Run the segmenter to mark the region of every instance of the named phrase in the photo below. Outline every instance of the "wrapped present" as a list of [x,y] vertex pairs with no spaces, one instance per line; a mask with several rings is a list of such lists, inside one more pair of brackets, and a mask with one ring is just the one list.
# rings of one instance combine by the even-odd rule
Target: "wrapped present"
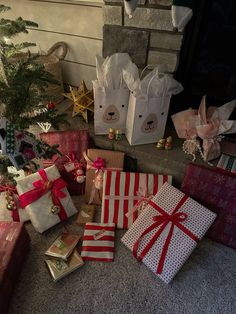
[[81,251],[81,255],[84,260],[92,260],[108,262],[112,262],[114,259],[114,252],[115,230],[115,224],[113,223],[104,224],[100,223],[86,223]]
[[19,222],[4,222],[0,221],[0,309],[1,313],[6,313],[15,284],[22,268],[30,246],[30,239],[23,224]]
[[236,232],[235,234],[236,226],[236,174],[218,168],[206,167],[190,163],[187,167],[184,178],[182,182],[181,190],[186,193],[205,206],[217,214],[217,217],[207,234],[208,237],[216,241],[231,247],[236,248]]
[[75,270],[82,266],[84,263],[81,257],[77,251],[78,250],[74,250],[74,251],[67,262],[61,259],[56,258],[44,260],[49,270],[52,277],[55,282],[59,280]]
[[69,259],[68,258],[71,254],[79,241],[80,237],[79,235],[75,234],[66,233],[62,233],[62,234],[58,236],[51,246],[49,247],[45,253],[45,255],[54,257],[59,258],[65,260]]
[[200,239],[201,239],[214,220],[216,215],[177,189],[167,183],[165,183],[143,211],[128,231],[124,235],[121,240],[133,253],[134,257],[141,261],[166,283],[170,282],[188,258]]
[[80,211],[78,215],[77,220],[76,219],[77,224],[82,225],[83,225],[88,222],[93,222],[94,214],[95,216],[96,205],[83,204],[80,209]]
[[85,201],[91,204],[101,205],[102,201],[103,189],[102,191],[103,185],[103,178],[105,169],[117,171],[122,171],[124,164],[124,158],[125,154],[122,152],[106,150],[96,149],[88,149],[87,154],[83,154],[87,162],[86,180],[85,191]]
[[21,207],[26,208],[34,228],[41,233],[60,222],[77,213],[77,211],[73,203],[66,187],[66,183],[61,178],[56,166],[52,166],[45,169],[41,169],[37,172],[26,177],[17,182],[17,189],[19,196]]
[[9,221],[24,222],[29,220],[29,218],[28,214],[25,209],[24,209],[20,207],[18,195],[15,187],[13,186],[0,186],[0,221]]
[[32,137],[29,133],[17,130],[13,124],[9,122],[6,118],[0,118],[0,146],[3,153],[8,156],[9,160],[10,160],[17,170],[21,169],[30,161],[37,157],[39,157],[44,153],[41,146],[41,142]]
[[101,223],[114,222],[118,228],[125,229],[129,228],[136,219],[149,200],[156,194],[162,185],[166,182],[171,184],[172,180],[172,177],[167,175],[159,175],[140,173],[105,171],[104,182],[102,205]]
[[83,152],[86,152],[89,146],[89,134],[88,130],[70,130],[66,131],[50,132],[40,134],[41,139],[45,142],[50,145],[58,144],[58,150],[64,155],[61,157],[54,155],[52,159],[43,161],[43,166],[46,167],[53,165],[56,165],[63,179],[67,182],[68,186],[67,187],[70,194],[75,195],[79,195],[84,194],[84,189],[85,185],[83,179],[83,182],[78,182],[77,177],[74,171],[69,171],[64,167],[68,162],[75,163],[79,164],[82,158],[83,160]]
[[217,167],[223,169],[227,170],[233,173],[236,173],[236,157],[234,156],[229,155],[225,154],[222,154],[217,164]]

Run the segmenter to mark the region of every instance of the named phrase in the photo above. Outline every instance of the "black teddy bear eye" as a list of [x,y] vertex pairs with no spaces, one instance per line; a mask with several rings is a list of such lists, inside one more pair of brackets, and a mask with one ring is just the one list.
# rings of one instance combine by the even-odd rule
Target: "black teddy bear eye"
[[139,115],[139,118],[142,118],[142,115]]
[[122,105],[123,108],[125,105]]
[[100,105],[99,108],[102,108],[102,105]]

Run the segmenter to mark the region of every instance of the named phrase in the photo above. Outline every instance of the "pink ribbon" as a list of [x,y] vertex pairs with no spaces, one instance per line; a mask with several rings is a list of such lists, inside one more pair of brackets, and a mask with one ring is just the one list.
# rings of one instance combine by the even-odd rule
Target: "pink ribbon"
[[139,215],[145,205],[147,205],[147,204],[153,196],[154,195],[148,194],[147,188],[143,189],[145,188],[140,187],[137,193],[137,197],[139,197],[138,201],[131,210],[128,211],[125,216],[128,218],[129,217],[133,214],[137,212]]
[[42,169],[38,171],[38,173],[42,179],[37,181],[33,182],[34,189],[27,192],[19,196],[20,202],[20,206],[24,208],[25,207],[30,204],[36,201],[49,191],[51,191],[51,194],[54,205],[56,205],[60,207],[60,211],[58,215],[61,220],[66,220],[67,216],[66,212],[60,201],[61,198],[65,198],[67,194],[62,191],[67,185],[61,178],[58,178],[54,180],[50,181],[47,176],[47,174],[44,169]]
[[96,169],[96,171],[102,170],[103,172],[105,168],[105,160],[103,158],[99,157],[97,157],[93,163],[92,161],[92,169]]

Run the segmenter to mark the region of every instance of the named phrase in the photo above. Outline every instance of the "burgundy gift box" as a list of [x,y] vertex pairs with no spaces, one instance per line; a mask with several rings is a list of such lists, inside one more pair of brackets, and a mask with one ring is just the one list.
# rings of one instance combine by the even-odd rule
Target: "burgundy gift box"
[[12,292],[13,292],[14,286],[20,271],[23,265],[24,260],[29,249],[30,239],[28,234],[23,224],[18,222],[0,222],[0,310],[1,314],[7,313],[7,310]]
[[[86,152],[89,147],[89,134],[88,130],[70,130],[66,131],[62,131],[43,133],[40,134],[40,138],[45,142],[50,145],[58,144],[59,145],[58,149],[63,155],[67,155],[74,154],[78,162],[83,158],[83,152]],[[79,195],[84,194],[84,183],[78,183],[75,179],[74,175],[70,172],[67,172],[64,167],[64,164],[70,160],[65,156],[59,158],[56,154],[51,160],[45,160],[43,164],[45,168],[46,167],[55,164],[57,167],[63,179],[67,182],[68,186],[68,190],[70,194],[75,195]]]
[[211,168],[191,163],[187,166],[184,178],[182,183],[181,190],[209,209],[217,214],[217,216],[214,222],[206,235],[211,239],[233,248],[236,248],[236,174],[234,174],[224,170],[216,168]]

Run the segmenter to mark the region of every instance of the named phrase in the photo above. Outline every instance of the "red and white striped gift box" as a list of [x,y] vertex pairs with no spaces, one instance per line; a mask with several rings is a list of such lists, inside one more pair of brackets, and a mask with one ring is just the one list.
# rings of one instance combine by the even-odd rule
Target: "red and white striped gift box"
[[126,229],[130,227],[135,220],[136,220],[141,209],[145,207],[148,200],[155,195],[164,183],[167,182],[171,184],[172,180],[172,176],[167,175],[138,173],[122,172],[111,171],[107,170],[104,175],[103,190],[102,206],[101,223],[108,223],[112,222],[115,223],[117,228]]
[[85,260],[91,260],[108,262],[112,262],[114,259],[114,252],[115,230],[115,223],[102,224],[104,223],[86,223],[85,228],[82,246],[81,253],[81,257]]

